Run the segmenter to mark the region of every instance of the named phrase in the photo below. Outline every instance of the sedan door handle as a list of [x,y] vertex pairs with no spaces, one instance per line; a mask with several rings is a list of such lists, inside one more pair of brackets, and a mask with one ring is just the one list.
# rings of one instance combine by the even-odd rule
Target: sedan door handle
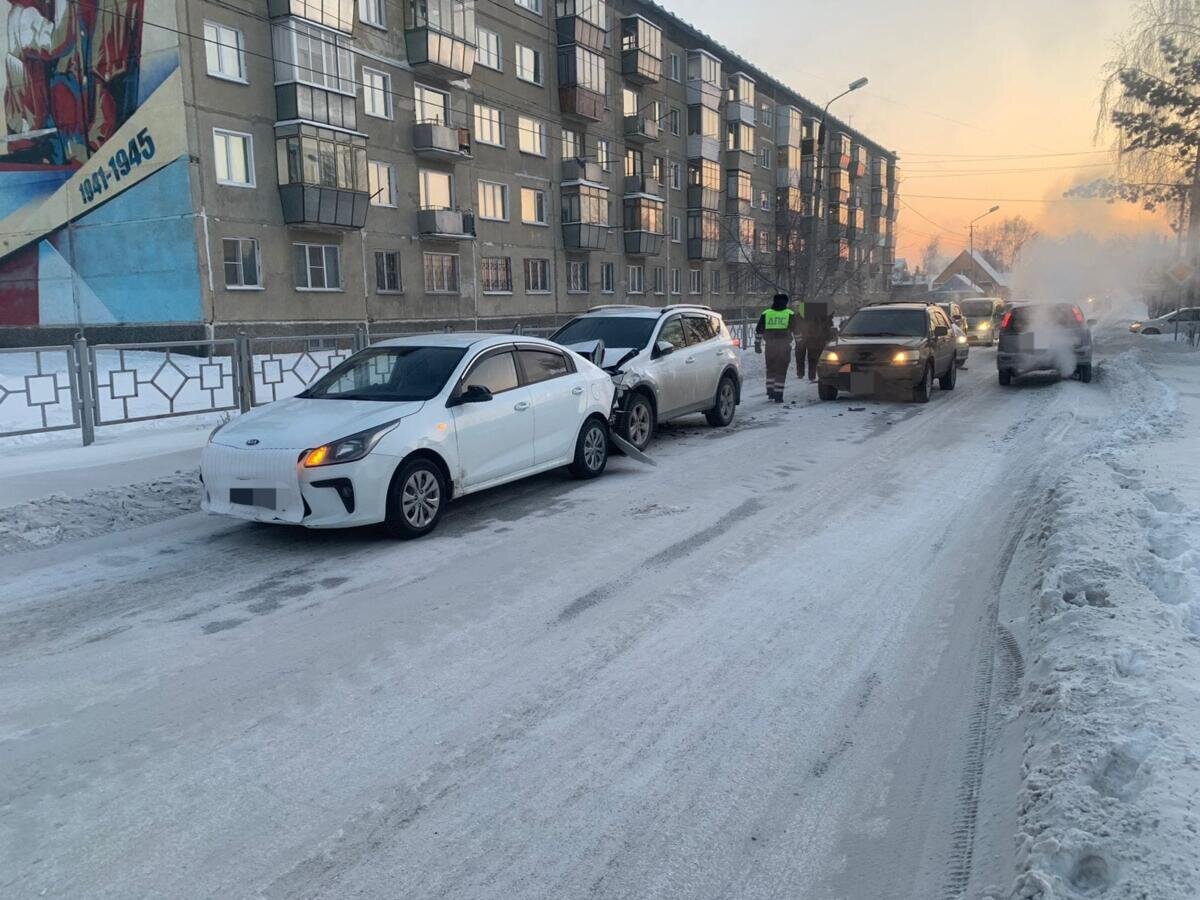
[[577,386],[572,389],[571,394],[578,396],[584,394],[584,388],[581,386]]
[[514,411],[525,411],[530,407],[530,403],[527,401],[520,401],[514,405]]

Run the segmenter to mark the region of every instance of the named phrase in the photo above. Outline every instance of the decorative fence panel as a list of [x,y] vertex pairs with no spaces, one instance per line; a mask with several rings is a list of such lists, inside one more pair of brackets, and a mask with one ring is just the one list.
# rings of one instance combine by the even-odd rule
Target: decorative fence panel
[[80,396],[77,379],[78,373],[74,346],[67,346],[0,349],[0,435],[9,436],[80,428]]

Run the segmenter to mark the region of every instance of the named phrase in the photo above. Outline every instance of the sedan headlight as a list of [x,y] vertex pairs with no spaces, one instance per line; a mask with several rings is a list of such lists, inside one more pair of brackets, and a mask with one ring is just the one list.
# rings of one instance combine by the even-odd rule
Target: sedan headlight
[[920,359],[920,350],[903,350],[896,353],[893,358],[893,364],[900,365],[917,363]]
[[229,421],[224,421],[217,425],[210,433],[207,439],[206,443],[210,445],[213,441],[216,435]]
[[968,340],[966,336],[961,334],[956,337],[956,344],[963,345],[968,343]]
[[840,361],[837,353],[832,350],[824,350],[820,356],[820,361],[826,363],[837,363]]
[[315,467],[347,463],[360,460],[370,453],[382,438],[396,426],[400,420],[394,420],[306,451],[302,455],[304,467]]
[[991,321],[985,321],[978,323],[977,328],[980,331],[987,331],[991,329],[992,325]]

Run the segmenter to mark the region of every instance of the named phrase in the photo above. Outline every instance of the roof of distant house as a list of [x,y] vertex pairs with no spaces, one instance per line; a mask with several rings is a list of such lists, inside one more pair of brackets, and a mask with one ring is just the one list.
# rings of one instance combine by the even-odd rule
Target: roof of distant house
[[991,279],[998,285],[1006,287],[1009,285],[1009,277],[1008,273],[1001,272],[989,262],[981,251],[976,250],[973,253],[974,260],[990,279]]
[[985,292],[969,278],[960,273],[952,276],[934,290],[932,294],[945,294],[969,292],[983,295]]

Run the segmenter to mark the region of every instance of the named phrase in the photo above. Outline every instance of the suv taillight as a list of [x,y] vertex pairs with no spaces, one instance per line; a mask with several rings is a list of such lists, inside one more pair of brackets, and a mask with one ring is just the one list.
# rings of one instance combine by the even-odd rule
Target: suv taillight
[[1079,325],[1085,325],[1085,318],[1081,310],[1076,306],[1072,306],[1072,312],[1075,319]]
[[1013,312],[1011,311],[1006,312],[1002,320],[1001,325],[1001,330],[1008,330],[1011,325],[1013,317]]

